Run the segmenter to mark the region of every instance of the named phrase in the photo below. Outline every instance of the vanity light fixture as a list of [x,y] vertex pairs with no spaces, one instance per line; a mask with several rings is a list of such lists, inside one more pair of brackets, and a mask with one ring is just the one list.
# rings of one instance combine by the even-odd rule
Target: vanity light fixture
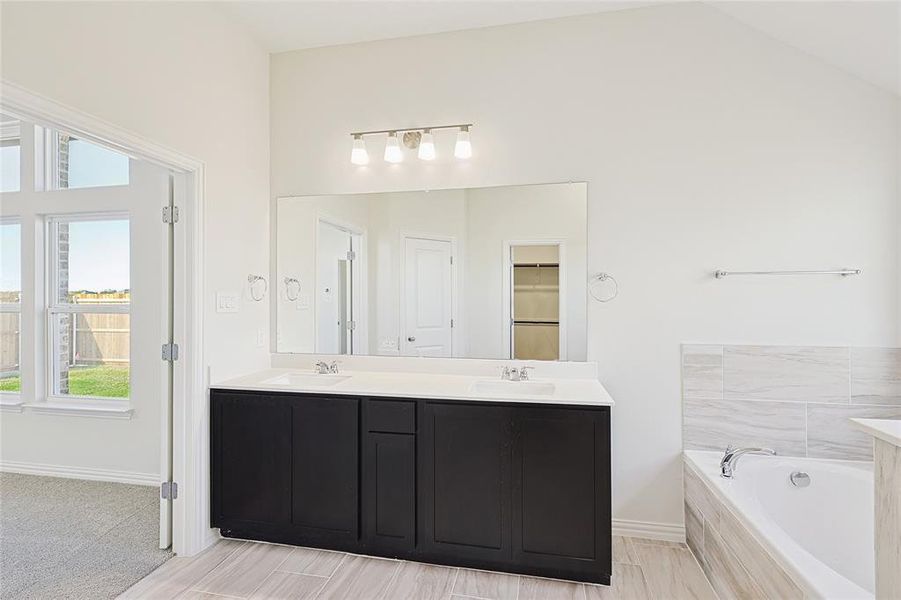
[[365,165],[369,163],[369,156],[365,146],[365,142],[360,134],[355,134],[351,156],[351,162],[356,165]]
[[412,150],[417,150],[417,155],[420,160],[429,161],[435,160],[437,153],[435,140],[433,132],[437,130],[457,130],[457,134],[454,151],[454,156],[459,159],[469,159],[472,155],[472,148],[470,138],[471,123],[400,129],[352,132],[353,144],[351,155],[351,163],[361,166],[369,163],[369,157],[364,140],[365,136],[382,135],[387,135],[384,156],[384,160],[389,163],[400,163],[404,159],[399,134],[402,134],[404,146]]
[[455,157],[459,159],[469,159],[472,155],[472,149],[469,130],[469,126],[466,125],[461,126],[457,136],[454,153]]
[[422,160],[430,161],[435,159],[436,155],[434,140],[433,134],[432,134],[430,129],[425,129],[422,133],[419,145],[418,153],[418,157]]
[[388,134],[384,155],[384,161],[391,163],[402,163],[403,157],[396,131],[393,131]]

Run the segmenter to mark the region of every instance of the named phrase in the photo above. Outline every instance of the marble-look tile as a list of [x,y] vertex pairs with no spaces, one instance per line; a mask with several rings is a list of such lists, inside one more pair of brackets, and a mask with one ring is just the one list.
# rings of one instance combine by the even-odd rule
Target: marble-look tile
[[804,595],[801,590],[753,537],[751,533],[730,512],[723,510],[721,514],[721,526],[718,531],[725,547],[738,557],[745,569],[753,579],[767,598],[778,598],[782,600],[802,599]]
[[684,503],[684,513],[687,545],[694,553],[697,558],[703,556],[704,534],[704,520],[700,513],[686,500]]
[[227,600],[230,598],[235,598],[237,597],[219,595],[193,590],[187,590],[174,597],[174,600]]
[[851,402],[862,404],[888,404],[901,405],[901,349],[895,348],[852,348],[850,352],[851,362]]
[[681,600],[718,600],[700,567],[688,548],[681,548],[644,544],[637,544],[636,548],[644,575],[652,598],[677,598]]
[[229,596],[246,597],[256,589],[287,557],[292,551],[291,547],[269,544],[247,544],[220,563],[216,568],[211,571],[192,588],[197,591]]
[[723,395],[723,347],[707,345],[682,345],[682,368],[683,398],[699,398],[722,399]]
[[315,576],[284,572],[273,572],[251,595],[251,600],[311,600],[315,598],[327,581],[327,577]]
[[166,562],[118,597],[126,600],[139,599],[174,598],[197,582],[238,550],[245,546],[245,542],[223,539],[194,557],[174,557]]
[[619,536],[613,536],[612,543],[613,562],[618,563],[638,565],[638,558],[635,552],[631,538]]
[[381,598],[391,582],[401,563],[394,560],[378,559],[352,555],[347,555],[321,591],[317,598],[323,600],[344,600],[350,598],[361,600],[375,600]]
[[901,447],[877,438],[875,442],[875,466],[874,470],[875,488],[876,550],[876,598],[901,598]]
[[519,576],[504,573],[459,569],[452,593],[460,595],[489,600],[516,600],[519,582]]
[[426,598],[445,599],[451,594],[457,569],[453,568],[412,562],[402,562],[396,575],[385,593],[385,597],[394,600],[415,600]]
[[854,405],[807,404],[807,440],[808,456],[818,458],[833,458],[851,460],[872,460],[873,437],[850,424],[849,418],[901,418],[901,406],[876,406]]
[[707,400],[685,399],[683,403],[683,442],[685,449],[702,450],[723,450],[730,444],[737,446],[761,446],[773,448],[781,455],[805,456],[805,407],[803,403],[790,402]]
[[835,402],[848,403],[850,395],[849,348],[745,346],[725,346],[723,358],[724,398],[735,400],[769,400]]
[[671,547],[682,548],[686,547],[685,543],[666,540],[647,538],[632,537],[628,539],[634,544],[654,545]]
[[651,600],[651,596],[641,567],[636,565],[614,564],[611,582],[610,586],[587,584],[583,585],[588,600]]
[[292,551],[284,562],[279,566],[279,570],[293,573],[328,577],[333,573],[340,563],[344,555],[344,553],[298,547]]
[[720,503],[698,474],[687,464],[683,462],[683,476],[685,500],[696,510],[697,510],[705,521],[710,523],[715,527],[719,527],[719,521]]
[[740,600],[756,600],[767,597],[742,565],[739,559],[725,545],[717,532],[711,528],[705,528],[704,533],[704,558],[702,565],[709,580],[720,598],[732,598]]
[[522,576],[520,580],[518,595],[519,600],[547,600],[552,598],[556,600],[586,600],[585,586],[577,583],[557,580],[528,577]]

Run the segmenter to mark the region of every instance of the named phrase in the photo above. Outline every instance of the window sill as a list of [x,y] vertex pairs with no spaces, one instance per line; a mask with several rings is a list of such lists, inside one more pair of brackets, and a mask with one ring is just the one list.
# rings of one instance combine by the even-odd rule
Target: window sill
[[115,400],[107,401],[99,401],[87,400],[75,401],[58,398],[51,398],[44,402],[26,403],[24,407],[35,413],[62,416],[72,416],[128,420],[132,418],[134,411],[128,402]]
[[19,394],[11,393],[0,394],[0,411],[5,412],[17,412],[21,413],[23,410],[24,403]]

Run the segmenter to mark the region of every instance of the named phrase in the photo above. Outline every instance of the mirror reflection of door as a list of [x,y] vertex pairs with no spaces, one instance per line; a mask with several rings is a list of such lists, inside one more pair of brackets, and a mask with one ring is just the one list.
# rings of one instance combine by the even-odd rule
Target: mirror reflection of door
[[548,245],[516,245],[510,247],[512,276],[511,311],[511,358],[523,360],[560,360],[560,329],[561,315],[560,292],[560,245]]
[[412,237],[404,237],[404,272],[403,276],[404,312],[403,329],[401,338],[402,354],[410,356],[451,357],[453,353],[452,343],[453,295],[453,243],[448,240],[428,239]]
[[359,297],[358,283],[360,279],[358,256],[361,248],[360,235],[330,223],[320,221],[316,245],[317,280],[316,301],[316,339],[315,352],[326,354],[354,354],[355,310],[358,310]]

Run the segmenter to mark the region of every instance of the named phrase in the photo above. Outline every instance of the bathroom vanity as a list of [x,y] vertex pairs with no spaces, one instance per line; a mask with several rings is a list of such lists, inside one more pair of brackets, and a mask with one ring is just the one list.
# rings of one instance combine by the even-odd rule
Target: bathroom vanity
[[212,386],[211,395],[211,521],[225,537],[259,540],[427,562],[608,584],[611,576],[610,413],[612,401],[597,379],[511,382],[472,376],[354,372],[350,377],[272,370]]

